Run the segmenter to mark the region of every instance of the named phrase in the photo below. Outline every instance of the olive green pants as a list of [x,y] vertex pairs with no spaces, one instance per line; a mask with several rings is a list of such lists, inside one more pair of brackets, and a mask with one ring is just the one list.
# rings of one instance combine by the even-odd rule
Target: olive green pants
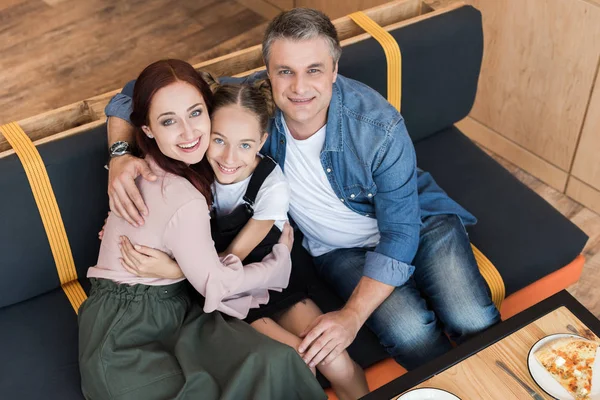
[[294,349],[274,341],[260,334],[244,322],[224,316],[217,312],[206,314],[193,296],[187,281],[165,286],[120,285],[106,279],[92,279],[92,291],[79,310],[79,357],[83,394],[88,399],[150,400],[167,399],[321,399],[327,398],[317,381]]

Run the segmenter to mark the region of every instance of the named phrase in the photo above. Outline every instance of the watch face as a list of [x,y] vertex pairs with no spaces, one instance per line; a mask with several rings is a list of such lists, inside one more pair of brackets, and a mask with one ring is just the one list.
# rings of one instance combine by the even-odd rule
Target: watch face
[[127,142],[121,141],[117,141],[111,146],[110,151],[111,155],[121,155],[127,152],[129,146]]

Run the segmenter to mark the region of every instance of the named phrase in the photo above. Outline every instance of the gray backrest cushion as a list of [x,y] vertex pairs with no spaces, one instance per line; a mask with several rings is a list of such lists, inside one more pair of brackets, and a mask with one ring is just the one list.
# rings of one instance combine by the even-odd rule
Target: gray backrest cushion
[[[420,21],[390,32],[398,43],[402,54],[402,97],[401,112],[413,141],[418,141],[452,125],[467,116],[472,107],[475,97],[483,53],[483,39],[481,15],[479,11],[469,5],[449,12]],[[345,46],[339,64],[339,74],[364,82],[387,98],[387,67],[384,50],[373,38]]]

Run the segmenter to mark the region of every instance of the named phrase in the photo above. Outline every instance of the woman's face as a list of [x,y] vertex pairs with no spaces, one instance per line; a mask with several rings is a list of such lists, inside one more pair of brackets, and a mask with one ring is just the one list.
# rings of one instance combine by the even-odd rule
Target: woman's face
[[170,158],[181,161],[187,164],[195,164],[201,161],[205,154],[207,149],[210,135],[211,123],[203,97],[197,88],[186,82],[178,81],[162,88],[156,92],[152,100],[149,111],[149,125],[142,127],[144,133],[155,140],[161,152]]
[[256,156],[267,137],[267,133],[261,131],[258,117],[251,112],[236,104],[232,104],[220,108],[213,112],[212,121],[212,130],[210,144],[206,156],[215,174],[217,181],[222,184],[229,184],[241,181],[251,175],[259,161]]

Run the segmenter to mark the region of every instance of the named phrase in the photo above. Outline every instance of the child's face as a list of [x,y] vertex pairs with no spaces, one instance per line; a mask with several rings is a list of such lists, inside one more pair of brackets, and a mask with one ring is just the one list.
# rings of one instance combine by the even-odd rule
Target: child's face
[[258,117],[251,112],[237,105],[229,105],[220,108],[213,113],[211,139],[206,156],[215,174],[216,180],[222,184],[229,184],[238,182],[243,180],[252,174],[258,162],[257,155],[267,137],[267,132],[261,132]]
[[201,161],[205,154],[208,144],[211,124],[204,100],[197,88],[185,82],[178,81],[158,90],[152,100],[149,111],[149,125],[141,127],[144,133],[155,140],[161,152],[170,158],[190,164],[195,164]]

